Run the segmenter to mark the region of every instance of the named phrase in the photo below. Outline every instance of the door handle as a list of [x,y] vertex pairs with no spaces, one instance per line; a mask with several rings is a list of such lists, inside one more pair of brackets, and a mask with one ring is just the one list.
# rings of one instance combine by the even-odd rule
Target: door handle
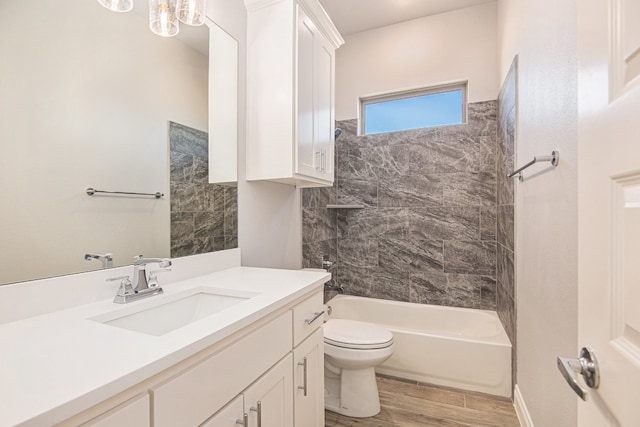
[[580,357],[576,359],[561,357],[557,357],[557,366],[567,383],[581,399],[586,401],[588,392],[580,386],[576,374],[581,374],[588,388],[598,388],[600,379],[598,362],[592,349],[587,347],[583,347],[580,352]]

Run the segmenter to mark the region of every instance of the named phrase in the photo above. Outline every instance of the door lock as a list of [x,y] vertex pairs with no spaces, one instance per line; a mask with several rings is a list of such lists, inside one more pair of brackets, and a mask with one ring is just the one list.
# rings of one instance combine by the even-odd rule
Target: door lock
[[576,374],[581,374],[588,388],[598,388],[600,379],[598,363],[593,350],[587,347],[583,347],[580,352],[580,357],[576,359],[561,357],[557,357],[557,364],[558,368],[569,385],[582,400],[586,400],[588,392],[580,386]]

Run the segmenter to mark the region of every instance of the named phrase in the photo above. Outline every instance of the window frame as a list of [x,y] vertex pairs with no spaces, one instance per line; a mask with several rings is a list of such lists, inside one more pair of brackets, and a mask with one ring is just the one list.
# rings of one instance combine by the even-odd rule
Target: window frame
[[[359,98],[359,125],[358,129],[359,135],[374,135],[382,133],[386,133],[404,131],[412,129],[404,129],[366,134],[365,129],[366,122],[365,107],[370,104],[404,99],[409,98],[461,90],[462,92],[462,119],[461,123],[455,123],[440,125],[437,126],[448,126],[467,123],[468,97],[468,81],[461,81],[425,87],[392,92],[363,97]],[[427,126],[419,128],[411,128],[414,129],[419,129],[431,127],[437,127],[435,126]]]

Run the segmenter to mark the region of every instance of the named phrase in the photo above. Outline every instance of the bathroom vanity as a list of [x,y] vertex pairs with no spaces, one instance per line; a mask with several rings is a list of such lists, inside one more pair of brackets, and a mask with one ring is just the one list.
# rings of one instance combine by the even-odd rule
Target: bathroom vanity
[[[299,426],[324,425],[323,382],[323,310],[322,287],[329,274],[320,272],[277,270],[237,266],[175,282],[164,282],[164,294],[127,304],[114,304],[110,298],[0,324],[1,353],[0,358],[0,425],[41,426],[57,425],[118,426]],[[24,290],[0,289],[0,293],[19,292]],[[173,269],[181,268],[178,261]]]

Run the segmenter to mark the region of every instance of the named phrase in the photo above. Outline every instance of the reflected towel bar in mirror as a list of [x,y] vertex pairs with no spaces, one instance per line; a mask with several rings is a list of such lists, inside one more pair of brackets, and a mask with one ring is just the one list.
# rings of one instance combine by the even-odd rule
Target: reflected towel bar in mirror
[[362,209],[366,206],[363,205],[355,204],[343,204],[345,205],[337,204],[327,204],[326,207],[328,209]]
[[144,193],[130,192],[112,191],[98,190],[90,187],[86,189],[86,193],[90,196],[92,196],[97,193],[115,194],[120,195],[129,195],[148,196],[152,196],[159,199],[165,195],[159,192],[153,193]]
[[559,151],[554,150],[550,156],[534,156],[533,160],[518,169],[507,175],[507,178],[511,178],[517,175],[520,181],[523,181],[522,171],[527,168],[538,162],[542,162],[547,161],[551,162],[551,165],[555,167],[559,164]]

